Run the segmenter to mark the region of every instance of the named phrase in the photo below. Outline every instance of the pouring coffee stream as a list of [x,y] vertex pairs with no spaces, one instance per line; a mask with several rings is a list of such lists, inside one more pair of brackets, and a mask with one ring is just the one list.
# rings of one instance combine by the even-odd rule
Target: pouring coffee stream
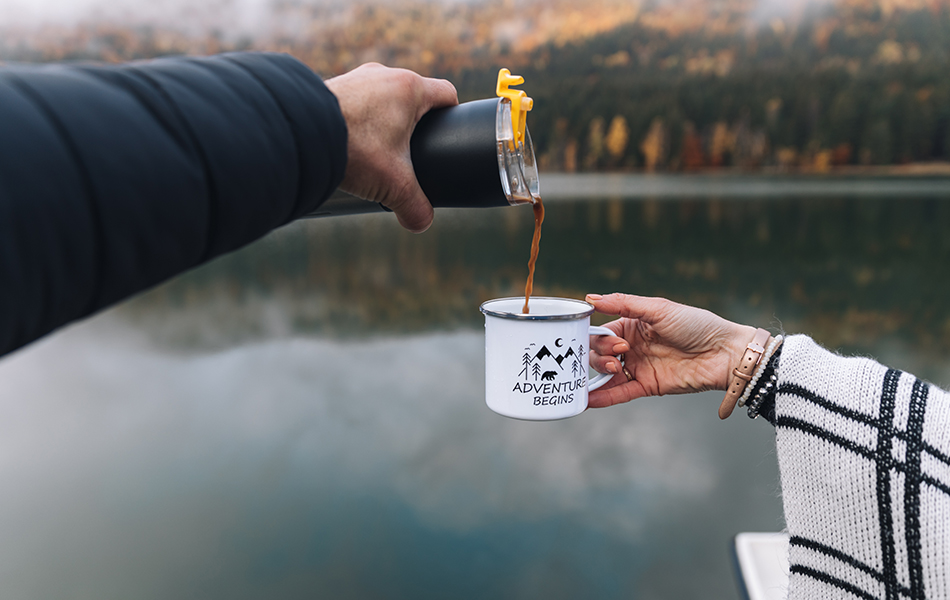
[[534,218],[534,230],[528,266],[528,275],[525,288],[525,301],[522,312],[529,315],[530,310],[529,303],[530,297],[533,292],[533,286],[536,263],[539,251],[541,228],[544,217],[544,209],[541,197],[538,196],[533,204]]

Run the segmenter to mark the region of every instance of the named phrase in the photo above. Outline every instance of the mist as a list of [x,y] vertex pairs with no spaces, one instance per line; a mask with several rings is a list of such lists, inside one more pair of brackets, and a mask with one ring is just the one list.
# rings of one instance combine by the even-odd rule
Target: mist
[[[137,26],[167,27],[187,31],[219,30],[229,35],[256,36],[272,32],[276,29],[286,29],[284,21],[293,19],[301,12],[345,10],[354,3],[347,0],[299,0],[281,3],[278,9],[274,0],[208,0],[201,2],[186,0],[6,0],[0,0],[0,28],[32,29],[51,26],[67,27],[91,23],[106,23]],[[766,23],[775,17],[800,16],[833,3],[835,0],[760,0],[750,12],[750,19],[756,23]],[[488,0],[432,0],[446,4],[477,4]],[[370,4],[397,4],[403,0],[366,0]],[[665,0],[664,4],[674,5],[687,3],[688,0]]]
[[[266,32],[274,26],[275,11],[273,0],[207,0],[200,2],[185,0],[157,0],[148,2],[141,0],[0,0],[0,27],[31,29],[46,27],[72,27],[80,24],[103,23],[137,26],[164,27],[188,31],[220,30],[230,35],[258,35]],[[349,4],[342,0],[303,0],[292,4],[299,7],[338,8]]]

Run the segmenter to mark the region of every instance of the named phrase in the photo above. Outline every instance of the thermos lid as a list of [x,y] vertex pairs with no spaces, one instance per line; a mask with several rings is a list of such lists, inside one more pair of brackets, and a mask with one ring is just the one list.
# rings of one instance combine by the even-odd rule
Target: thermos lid
[[538,174],[532,142],[526,124],[526,115],[534,103],[522,90],[510,89],[511,85],[523,82],[523,78],[511,76],[506,68],[499,72],[496,89],[497,97],[468,102],[455,106],[430,111],[419,121],[411,141],[411,157],[418,181],[434,207],[481,207],[504,206],[532,203],[539,194]]
[[533,109],[533,100],[522,90],[513,90],[510,86],[524,83],[523,77],[511,75],[508,69],[504,68],[499,70],[496,87],[496,95],[500,97],[496,115],[496,138],[499,172],[504,192],[510,204],[533,203],[540,193],[537,166],[532,142],[526,123],[527,113]]

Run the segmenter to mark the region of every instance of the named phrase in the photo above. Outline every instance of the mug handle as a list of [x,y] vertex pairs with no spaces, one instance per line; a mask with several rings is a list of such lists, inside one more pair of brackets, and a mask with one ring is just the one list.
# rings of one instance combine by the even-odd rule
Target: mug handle
[[[595,377],[588,380],[588,390],[592,391],[597,389],[605,384],[615,376],[611,373],[600,373]],[[613,331],[605,327],[597,326],[589,326],[589,335],[608,335],[612,336],[616,335]]]

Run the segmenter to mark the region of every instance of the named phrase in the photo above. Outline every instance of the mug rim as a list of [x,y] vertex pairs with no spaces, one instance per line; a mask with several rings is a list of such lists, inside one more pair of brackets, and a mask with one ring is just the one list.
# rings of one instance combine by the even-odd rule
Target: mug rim
[[567,314],[544,315],[515,313],[498,311],[487,308],[487,305],[497,302],[516,300],[524,300],[524,296],[517,296],[492,299],[484,302],[480,305],[479,310],[487,316],[491,316],[506,319],[532,321],[569,321],[581,319],[588,317],[595,311],[595,307],[586,301],[572,298],[540,296],[531,296],[532,299],[539,300],[553,300],[574,303],[586,306],[588,308],[582,312]]

